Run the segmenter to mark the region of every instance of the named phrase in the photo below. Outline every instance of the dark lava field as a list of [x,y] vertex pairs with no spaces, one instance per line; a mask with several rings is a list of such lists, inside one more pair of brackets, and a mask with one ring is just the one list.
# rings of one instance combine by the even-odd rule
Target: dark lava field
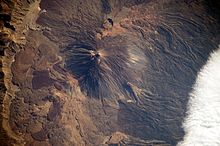
[[182,126],[187,110],[188,98],[199,71],[207,61],[211,52],[215,51],[220,43],[220,2],[216,0],[11,0],[0,0],[0,7],[0,90],[0,109],[1,113],[0,120],[0,146],[141,146],[174,146],[184,139],[185,132]]

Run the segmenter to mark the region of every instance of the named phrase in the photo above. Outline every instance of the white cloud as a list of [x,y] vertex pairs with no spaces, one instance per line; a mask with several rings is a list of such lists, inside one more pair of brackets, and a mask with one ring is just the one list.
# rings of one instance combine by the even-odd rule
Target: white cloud
[[207,63],[201,70],[198,75],[194,88],[190,96],[189,100],[187,116],[183,124],[183,127],[186,133],[183,141],[178,143],[178,146],[220,146],[220,45],[219,48],[216,52],[212,53]]

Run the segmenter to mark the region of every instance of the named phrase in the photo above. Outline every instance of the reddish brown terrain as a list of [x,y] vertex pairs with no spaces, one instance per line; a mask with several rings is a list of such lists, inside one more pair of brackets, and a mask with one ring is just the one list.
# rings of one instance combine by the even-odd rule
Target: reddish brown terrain
[[117,145],[134,146],[173,146],[183,139],[184,133],[181,125],[186,113],[187,98],[195,79],[197,73],[207,60],[210,53],[215,50],[220,43],[219,2],[208,0],[187,1],[181,0],[17,0],[13,1],[2,0],[0,18],[0,52],[1,56],[0,91],[1,98],[0,107],[1,114],[0,139],[0,146],[9,146],[13,145],[24,146],[109,146]]

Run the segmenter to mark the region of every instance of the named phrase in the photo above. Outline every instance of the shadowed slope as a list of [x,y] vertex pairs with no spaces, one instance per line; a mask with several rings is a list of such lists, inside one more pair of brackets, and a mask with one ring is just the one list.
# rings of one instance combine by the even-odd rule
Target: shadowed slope
[[137,81],[141,82],[139,79],[141,74],[141,70],[144,66],[146,64],[146,60],[143,51],[139,48],[135,47],[135,45],[132,46],[132,41],[128,42],[131,44],[126,43],[126,38],[120,37],[113,37],[115,38],[106,37],[102,41],[97,43],[95,47],[90,46],[82,44],[71,45],[63,51],[67,54],[66,64],[66,68],[69,69],[78,80],[81,88],[88,96],[97,98],[101,98],[119,96],[123,94],[126,96],[126,90],[125,86],[129,83],[137,83]]

